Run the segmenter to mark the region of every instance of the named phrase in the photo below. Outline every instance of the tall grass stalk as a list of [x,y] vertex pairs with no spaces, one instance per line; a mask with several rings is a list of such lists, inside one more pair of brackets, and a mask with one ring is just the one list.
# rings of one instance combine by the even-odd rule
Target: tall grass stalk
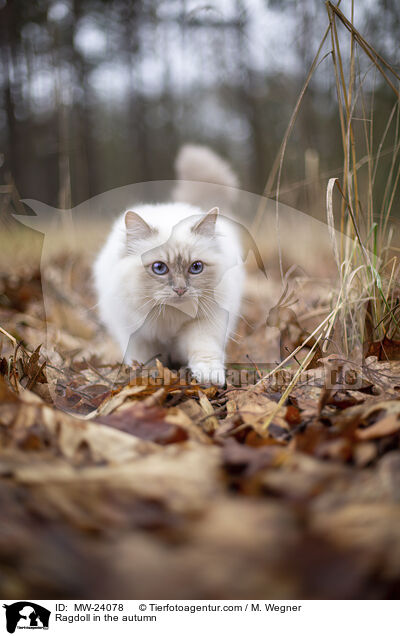
[[[317,68],[328,55],[323,53],[323,45],[330,40],[332,69],[335,81],[343,157],[343,169],[340,181],[336,176],[330,179],[327,188],[327,221],[338,272],[339,282],[329,315],[321,322],[314,333],[321,334],[323,350],[327,350],[334,334],[336,344],[347,358],[362,357],[371,341],[400,338],[400,298],[399,281],[400,267],[397,247],[393,243],[393,212],[400,179],[400,93],[398,89],[400,75],[367,41],[354,26],[354,0],[351,5],[351,19],[347,18],[339,8],[340,3],[326,2],[328,24],[298,99],[281,147],[268,180],[264,194],[269,195],[276,180],[275,194],[278,201],[282,169],[286,148],[306,91]],[[380,139],[377,138],[374,122],[374,90],[380,76],[391,89],[396,99]],[[383,195],[379,201],[376,174],[382,174],[382,157],[390,158]],[[336,211],[334,191],[340,196],[340,210]],[[312,359],[307,355],[300,370],[305,369]],[[291,360],[296,354],[296,349],[279,367]],[[369,88],[372,72],[374,76],[373,89]],[[370,66],[362,72],[363,61]],[[344,46],[345,38],[350,38],[349,46]],[[260,208],[256,223],[264,211]],[[335,224],[335,212],[340,222]],[[384,147],[390,139],[390,148]],[[338,243],[337,229],[341,235]]]
[[[399,94],[396,84],[400,77],[392,66],[379,55],[354,27],[353,23],[332,2],[326,2],[331,32],[332,58],[336,82],[337,96],[342,135],[344,166],[342,187],[338,179],[333,180],[341,196],[340,227],[342,231],[340,251],[340,287],[337,297],[341,299],[340,310],[330,323],[330,330],[339,330],[344,354],[349,357],[365,353],[371,341],[381,341],[385,338],[394,339],[399,333],[399,322],[396,316],[399,292],[398,283],[399,268],[398,257],[391,253],[393,233],[391,214],[400,177]],[[378,145],[378,152],[374,155],[374,128],[373,97],[366,95],[365,82],[368,72],[363,76],[356,69],[360,62],[360,56],[365,54],[372,62],[370,69],[375,68],[393,90],[396,100]],[[393,135],[394,141],[392,148],[390,165],[382,198],[379,202],[376,190],[376,176],[380,166],[382,148],[389,135]],[[340,25],[346,28],[351,39],[347,80],[343,61],[342,46],[338,33]],[[332,223],[333,190],[332,183],[327,195],[328,223]],[[361,139],[355,138],[355,122],[359,117],[364,122]],[[366,202],[360,199],[360,182],[366,183]],[[367,99],[371,99],[371,114],[367,117]],[[356,158],[363,151],[362,161]],[[354,7],[354,0],[352,4],[352,19]]]

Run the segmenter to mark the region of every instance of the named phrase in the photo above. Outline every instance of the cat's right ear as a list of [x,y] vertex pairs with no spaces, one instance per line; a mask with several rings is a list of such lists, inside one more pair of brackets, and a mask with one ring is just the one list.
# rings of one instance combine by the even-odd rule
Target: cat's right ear
[[149,237],[154,231],[136,212],[132,211],[127,211],[125,215],[125,225],[127,233],[128,238],[136,239],[144,239]]
[[214,207],[208,211],[192,229],[193,232],[197,234],[201,234],[208,237],[214,235],[215,231],[216,222],[218,217],[219,211],[219,207]]

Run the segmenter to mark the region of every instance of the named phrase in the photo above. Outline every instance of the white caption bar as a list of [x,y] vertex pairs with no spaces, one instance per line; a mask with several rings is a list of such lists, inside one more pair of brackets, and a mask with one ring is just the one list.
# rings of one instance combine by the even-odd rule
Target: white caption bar
[[76,636],[119,634],[158,634],[180,636],[224,633],[243,635],[254,629],[256,634],[271,634],[305,636],[336,636],[349,633],[361,633],[365,636],[375,636],[388,626],[398,624],[400,601],[270,601],[266,600],[198,601],[183,600],[179,601],[101,601],[69,600],[11,601],[1,601],[0,634],[14,634],[18,636],[44,636],[72,634]]

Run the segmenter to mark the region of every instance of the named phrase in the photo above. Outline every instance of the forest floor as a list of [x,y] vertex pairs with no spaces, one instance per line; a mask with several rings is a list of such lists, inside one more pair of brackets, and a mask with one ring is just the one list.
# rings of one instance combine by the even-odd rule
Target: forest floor
[[[329,598],[352,599],[399,598],[400,591],[400,362],[368,357],[362,369],[333,355],[317,360],[301,377],[281,408],[276,405],[298,367],[297,363],[254,385],[228,386],[224,389],[179,383],[178,377],[157,363],[149,377],[138,367],[122,366],[94,315],[79,310],[91,304],[86,264],[71,268],[62,256],[48,264],[49,279],[45,316],[40,271],[25,266],[3,268],[0,280],[0,320],[2,349],[0,355],[0,591],[1,598],[87,598],[272,599]],[[231,358],[240,355],[256,375],[261,350],[265,354],[263,298],[254,291],[251,308],[239,326],[240,342],[231,346]],[[343,370],[358,378],[357,389],[341,385]],[[80,277],[72,292],[63,282],[66,274]],[[328,389],[326,378],[335,369],[340,374]],[[55,345],[50,356],[49,339]]]

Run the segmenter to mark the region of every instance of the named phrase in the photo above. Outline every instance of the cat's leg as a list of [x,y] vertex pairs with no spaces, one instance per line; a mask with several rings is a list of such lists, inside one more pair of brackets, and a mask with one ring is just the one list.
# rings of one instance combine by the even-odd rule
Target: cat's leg
[[225,343],[225,332],[220,330],[213,332],[207,322],[200,321],[196,321],[186,326],[179,338],[179,348],[188,361],[188,365],[193,375],[199,383],[212,384],[221,386],[225,385],[224,351]]

